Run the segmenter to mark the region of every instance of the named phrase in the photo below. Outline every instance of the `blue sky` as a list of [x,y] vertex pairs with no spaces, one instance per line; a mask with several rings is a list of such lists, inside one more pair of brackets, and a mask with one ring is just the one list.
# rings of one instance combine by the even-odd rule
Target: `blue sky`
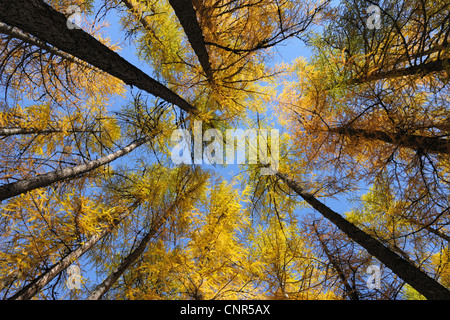
[[[118,53],[131,63],[150,75],[152,75],[152,70],[149,64],[144,61],[138,59],[136,54],[134,45],[130,44],[129,40],[124,40],[124,33],[121,31],[120,26],[119,17],[115,15],[117,11],[110,11],[115,14],[109,14],[106,19],[110,25],[107,28],[103,29],[104,34],[111,38],[112,43],[118,43],[123,49]],[[278,63],[283,62],[290,63],[298,57],[310,58],[311,52],[307,46],[300,40],[296,38],[291,38],[276,47],[276,53],[273,63]],[[342,214],[351,209],[351,205],[346,196],[342,196],[336,199],[330,198],[321,200],[328,205],[334,210]],[[226,177],[230,178],[239,171],[239,167],[236,165],[230,165],[218,171]],[[312,212],[312,209],[306,209],[307,212]]]
[[[134,45],[129,43],[129,40],[124,40],[124,34],[121,30],[119,21],[119,17],[116,16],[117,11],[113,10],[105,19],[111,26],[103,28],[103,36],[109,37],[114,44],[119,44],[122,48],[118,53],[125,59],[146,73],[152,76],[152,71],[150,65],[144,61],[139,60],[136,54]],[[311,53],[309,49],[305,46],[303,42],[295,38],[293,38],[276,47],[277,54],[273,63],[285,62],[290,63],[298,57],[309,57]],[[342,214],[350,209],[350,207],[344,196],[339,199],[321,199],[334,210]],[[216,170],[226,179],[232,179],[233,175],[238,173],[240,169],[237,165],[232,165]],[[98,276],[93,269],[82,275],[89,280],[89,285],[97,284],[103,281],[103,276]],[[298,215],[312,213],[314,210],[310,208],[298,209]],[[119,159],[113,163],[113,168],[127,163],[127,159]],[[118,99],[116,105],[112,106],[114,110],[120,109],[126,101]],[[81,264],[85,264],[85,267],[90,268],[85,263],[90,264],[86,259],[81,259]]]
[[[120,26],[119,17],[116,16],[116,11],[110,11],[115,14],[108,15],[106,19],[109,23],[111,25],[103,30],[105,36],[111,37],[112,43],[119,43],[123,49],[118,53],[127,60],[151,76],[152,72],[150,65],[144,61],[139,60],[136,54],[134,45],[129,43],[129,40],[124,40],[124,33],[121,31]],[[303,57],[308,58],[312,55],[310,49],[300,40],[296,38],[291,38],[276,47],[276,55],[273,63],[278,63],[283,62],[290,63],[298,57]],[[340,196],[337,198],[333,198],[321,199],[324,203],[328,205],[337,212],[343,214],[351,209],[353,205],[348,201],[347,196]],[[230,165],[226,167],[218,170],[224,177],[229,179],[239,172],[239,167],[236,165]],[[303,209],[302,212],[308,213],[313,212],[313,209]],[[361,196],[354,194],[353,196]],[[117,165],[118,161],[114,164]]]

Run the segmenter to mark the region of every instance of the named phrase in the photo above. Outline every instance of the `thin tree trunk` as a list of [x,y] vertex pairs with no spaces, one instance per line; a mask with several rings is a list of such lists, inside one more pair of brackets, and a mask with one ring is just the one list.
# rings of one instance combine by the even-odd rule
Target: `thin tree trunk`
[[133,15],[136,20],[138,20],[141,24],[147,31],[152,32],[152,30],[151,26],[148,22],[143,15],[143,14],[134,4],[133,0],[122,0],[121,2],[125,4],[125,5],[130,11]]
[[[441,238],[445,240],[450,243],[450,236],[449,236],[446,234],[437,229],[433,228],[430,226],[425,226],[425,229],[431,233],[432,233]],[[418,224],[419,226],[421,225],[419,224]]]
[[[93,292],[88,296],[87,300],[99,300],[108,292],[111,287],[130,266],[143,254],[149,242],[154,235],[158,232],[165,222],[166,220],[172,213],[179,201],[183,201],[186,196],[197,189],[198,185],[184,192],[182,197],[177,195],[173,203],[169,207],[168,209],[163,212],[161,216],[155,217],[149,231],[142,239],[140,243],[136,249],[135,249],[126,257],[123,260],[103,282],[97,286]],[[181,187],[184,191],[185,186]]]
[[353,136],[377,140],[400,146],[418,150],[422,150],[429,153],[450,154],[450,140],[445,138],[431,137],[409,134],[389,133],[379,130],[353,129],[352,128],[332,128],[328,131],[352,137]]
[[105,72],[121,80],[127,84],[135,86],[170,103],[172,103],[189,113],[196,115],[198,110],[167,87],[155,80],[127,61],[89,34],[80,29],[69,29],[67,26],[68,19],[61,13],[57,11],[41,0],[0,0],[0,20],[10,26],[18,28],[32,35],[42,41],[48,43],[57,48],[92,65]]
[[91,171],[115,160],[127,154],[152,139],[152,137],[148,136],[138,140],[115,152],[101,158],[88,162],[88,163],[50,172],[26,179],[0,186],[0,201],[22,194],[41,187],[45,187],[57,182],[64,180],[71,179]]
[[438,53],[438,57],[439,57],[443,54],[444,54],[446,49],[449,48],[449,44],[446,40],[443,43],[434,47],[409,54],[405,54],[405,57],[403,59],[396,61],[397,63],[402,62],[409,62],[415,60],[413,59],[421,58],[426,56],[430,56],[433,54]]
[[417,231],[424,229],[450,243],[450,236],[446,234],[439,230],[432,227],[431,224],[421,222],[414,219],[411,219],[405,218],[405,220],[416,225],[420,227],[421,228]]
[[426,75],[435,72],[441,72],[446,70],[446,66],[450,65],[450,58],[446,58],[442,59],[439,59],[422,64],[412,66],[401,69],[396,69],[388,71],[383,71],[377,72],[371,75],[350,80],[349,84],[361,84],[384,79],[391,79],[408,76],[415,75]]
[[95,130],[72,129],[64,131],[61,129],[56,129],[51,128],[47,129],[25,128],[15,127],[17,128],[0,128],[0,136],[6,137],[9,136],[17,135],[40,134],[49,134],[66,132],[69,133],[98,133],[101,131]]
[[321,246],[328,259],[337,273],[340,279],[344,286],[345,290],[352,301],[353,300],[359,300],[359,297],[357,291],[350,285],[346,276],[341,268],[339,264],[330,252],[321,237],[315,225],[313,227],[318,239]]
[[366,233],[318,200],[312,195],[307,193],[294,181],[278,171],[277,176],[310,205],[336,226],[350,238],[368,251],[372,255],[384,264],[402,279],[409,284],[420,293],[428,299],[450,299],[450,291],[433,279],[403,258]]
[[40,291],[59,274],[69,267],[73,262],[77,260],[85,253],[92,248],[95,244],[109,233],[138,206],[139,202],[135,202],[128,210],[122,213],[108,226],[103,229],[100,233],[96,234],[83,244],[74,250],[47,271],[39,276],[29,284],[12,296],[7,300],[29,300]]
[[208,80],[213,80],[213,75],[208,52],[203,35],[202,30],[197,19],[197,16],[191,0],[169,0],[170,4],[174,10],[177,17],[184,30],[193,49],[198,58],[201,65],[205,73]]
[[131,253],[126,256],[123,260],[102,283],[98,285],[92,293],[88,296],[86,300],[99,300],[108,292],[111,287],[134,262],[142,255],[146,248],[148,243],[158,230],[159,228],[153,225],[150,230],[143,238],[138,246]]

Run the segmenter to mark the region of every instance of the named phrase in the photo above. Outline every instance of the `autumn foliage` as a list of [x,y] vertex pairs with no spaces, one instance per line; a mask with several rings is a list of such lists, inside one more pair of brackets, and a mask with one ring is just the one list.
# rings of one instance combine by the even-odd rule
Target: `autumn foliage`
[[[450,299],[450,141],[450,50],[450,3],[425,0],[379,1],[380,28],[368,28],[371,1],[285,0],[190,0],[88,0],[0,0],[0,299],[197,299],[361,300],[366,299]],[[193,130],[194,121],[203,121],[203,130],[236,128],[281,129],[280,141],[264,141],[280,144],[279,173],[260,176],[261,164],[225,165],[175,165],[171,159],[171,133],[178,128]],[[277,49],[292,43],[305,45],[311,56],[278,63]],[[367,285],[368,266],[381,266],[380,286],[373,290]],[[80,28],[68,28],[69,7],[78,8]],[[113,22],[122,42],[115,42],[108,34],[108,25]],[[129,63],[130,56],[140,63]]]

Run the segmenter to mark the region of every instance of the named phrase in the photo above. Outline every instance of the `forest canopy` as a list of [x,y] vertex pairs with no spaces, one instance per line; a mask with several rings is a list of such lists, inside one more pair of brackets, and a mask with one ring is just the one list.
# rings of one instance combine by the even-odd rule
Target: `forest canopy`
[[[0,0],[0,299],[76,300],[393,300],[450,299],[450,2],[425,0],[191,0]],[[280,54],[284,49],[296,57],[290,61]]]

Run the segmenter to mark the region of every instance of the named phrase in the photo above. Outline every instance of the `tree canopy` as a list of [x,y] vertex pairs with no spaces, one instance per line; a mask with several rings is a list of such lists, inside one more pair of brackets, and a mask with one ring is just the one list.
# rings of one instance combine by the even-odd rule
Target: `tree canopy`
[[[287,0],[0,0],[0,299],[177,300],[257,299],[298,300],[363,300],[450,299],[450,90],[450,2],[425,0],[376,1]],[[278,52],[286,47],[296,55],[292,61],[284,60]],[[370,282],[370,270],[379,270],[375,284]],[[174,155],[174,144],[178,142],[183,154]]]

